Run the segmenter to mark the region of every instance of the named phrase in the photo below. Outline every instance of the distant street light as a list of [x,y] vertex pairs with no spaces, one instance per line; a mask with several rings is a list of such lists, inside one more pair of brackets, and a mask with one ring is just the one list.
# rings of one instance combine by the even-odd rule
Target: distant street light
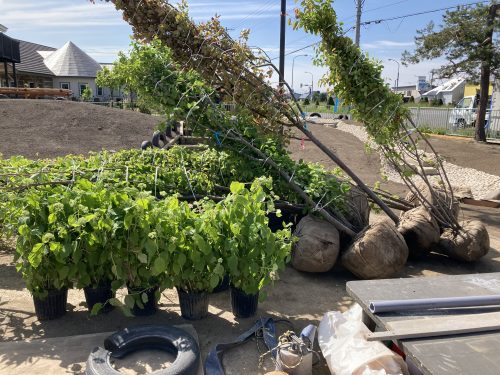
[[293,57],[292,64],[292,89],[293,93],[295,92],[294,89],[294,63],[296,58],[299,57],[305,57],[310,55],[304,54],[301,55],[298,55]]
[[398,92],[399,84],[399,76],[400,64],[397,60],[393,59],[391,59],[391,58],[387,60],[391,61],[396,62],[398,66],[396,82],[396,90],[394,91]]
[[311,76],[311,99],[312,101],[312,96],[314,92],[314,86],[313,84],[314,80],[313,73],[309,72],[305,72],[303,73],[310,74]]

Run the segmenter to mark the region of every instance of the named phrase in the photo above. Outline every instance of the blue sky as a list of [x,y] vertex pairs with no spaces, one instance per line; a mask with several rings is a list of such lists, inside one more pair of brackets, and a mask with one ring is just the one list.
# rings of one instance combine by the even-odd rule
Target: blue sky
[[[130,41],[131,28],[121,19],[121,15],[108,3],[91,4],[88,0],[0,0],[0,23],[8,27],[8,35],[20,39],[60,48],[66,41],[71,40],[99,62],[113,62],[118,51],[127,49]],[[216,14],[220,14],[222,24],[230,30],[231,35],[236,37],[243,28],[252,29],[250,44],[261,47],[272,57],[277,57],[279,50],[279,26],[280,0],[189,0],[190,13],[195,21],[205,20]],[[431,20],[439,24],[444,11],[363,26],[361,30],[361,48],[371,56],[382,61],[384,65],[383,77],[392,84],[396,82],[397,64],[387,59],[399,60],[404,49],[413,49],[413,40],[416,30],[422,28]],[[477,0],[365,0],[362,21],[382,19],[451,6],[475,2]],[[300,52],[287,56],[285,74],[287,81],[291,83],[293,57],[306,54],[295,59],[294,79],[295,89],[301,91],[300,85],[311,83],[311,75],[305,72],[313,73],[315,89],[318,80],[324,72],[323,68],[313,66],[311,60],[314,53],[312,47]],[[429,75],[432,68],[439,66],[441,61],[432,61],[409,67],[400,66],[400,85],[415,84],[418,75]],[[316,42],[318,38],[293,29],[287,25],[286,49],[290,52]],[[333,2],[339,18],[347,29],[355,24],[355,0],[337,0]],[[287,0],[288,14],[293,17],[293,9],[297,6],[293,0]],[[347,33],[354,38],[354,31]]]

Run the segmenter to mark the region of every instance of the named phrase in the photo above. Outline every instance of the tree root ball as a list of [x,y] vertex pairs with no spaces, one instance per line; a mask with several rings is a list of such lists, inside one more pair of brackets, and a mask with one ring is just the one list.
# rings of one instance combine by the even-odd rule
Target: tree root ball
[[352,186],[346,196],[347,213],[345,215],[346,219],[354,226],[355,231],[360,231],[366,227],[369,223],[370,211],[370,206],[366,195],[358,186]]
[[431,248],[439,242],[440,236],[440,229],[437,222],[426,208],[422,206],[420,206],[402,214],[398,229],[399,233],[403,236],[409,249],[409,256],[412,258],[417,258],[427,254],[431,251]]
[[459,224],[463,228],[457,233],[450,229],[446,229],[442,234],[439,243],[439,252],[461,261],[474,262],[487,254],[490,247],[489,235],[486,228],[482,222],[475,220],[464,221]]
[[309,215],[300,220],[294,233],[299,239],[294,245],[292,251],[292,259],[291,263],[294,268],[300,271],[309,272],[327,272],[333,267],[337,259],[339,252],[339,232],[332,224]]
[[[458,220],[460,212],[460,202],[455,198],[451,205],[447,202],[451,198],[450,193],[446,194],[443,188],[437,185],[433,185],[432,187],[435,194],[432,194],[428,185],[422,181],[415,185],[422,195],[431,205],[436,206],[440,204],[444,206],[449,205],[451,206],[451,212],[454,218]],[[410,191],[404,199],[415,205],[424,204],[420,200],[419,196]]]
[[341,257],[341,261],[344,267],[361,279],[366,279],[389,278],[399,273],[405,266],[409,253],[407,245],[403,237],[392,222],[385,220],[371,225],[357,235],[353,243],[345,253]]

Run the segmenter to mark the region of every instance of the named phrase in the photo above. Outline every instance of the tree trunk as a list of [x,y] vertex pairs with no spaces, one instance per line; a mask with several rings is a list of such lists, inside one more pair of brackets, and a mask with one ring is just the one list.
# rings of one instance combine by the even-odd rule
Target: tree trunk
[[490,79],[490,69],[489,62],[482,62],[481,72],[480,91],[480,96],[475,127],[475,140],[481,142],[486,142],[485,124],[486,114],[488,99],[488,95]]
[[480,96],[475,127],[475,141],[486,142],[485,125],[486,113],[488,101],[488,95],[491,70],[490,66],[493,55],[492,51],[493,45],[492,41],[493,37],[493,25],[497,10],[499,9],[499,5],[491,5],[488,16],[487,25],[487,33],[485,41],[485,46],[486,52],[481,67],[480,92]]

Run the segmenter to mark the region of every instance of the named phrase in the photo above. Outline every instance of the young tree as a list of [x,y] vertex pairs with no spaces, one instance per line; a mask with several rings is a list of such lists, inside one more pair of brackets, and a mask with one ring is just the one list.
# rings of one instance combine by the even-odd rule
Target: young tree
[[499,23],[495,16],[500,6],[496,4],[488,5],[478,4],[474,7],[462,6],[452,11],[447,11],[443,17],[443,23],[438,31],[432,21],[424,29],[418,30],[415,38],[416,50],[412,52],[404,51],[403,56],[403,64],[407,65],[444,56],[448,62],[435,71],[442,78],[448,78],[454,75],[462,75],[473,81],[480,81],[480,98],[476,123],[475,140],[480,141],[486,141],[484,125],[487,106],[490,75],[498,74],[500,66],[500,44],[498,40],[493,41],[493,31],[498,29]]
[[190,111],[192,115],[196,103],[204,92],[205,85],[197,73],[192,70],[181,70],[178,64],[173,61],[171,50],[156,39],[148,43],[132,42],[128,56],[120,51],[119,57],[112,70],[102,70],[98,76],[98,81],[99,86],[116,87],[123,87],[125,92],[136,94],[139,106],[150,110],[168,114],[170,118],[175,119],[180,118]]
[[89,101],[91,100],[93,95],[92,90],[88,87],[86,87],[83,91],[81,95],[81,100],[85,101]]
[[118,75],[114,74],[113,70],[112,70],[107,67],[102,67],[104,68],[97,72],[96,84],[101,87],[108,87],[111,92],[111,98],[113,98],[114,90],[120,88],[124,83]]

